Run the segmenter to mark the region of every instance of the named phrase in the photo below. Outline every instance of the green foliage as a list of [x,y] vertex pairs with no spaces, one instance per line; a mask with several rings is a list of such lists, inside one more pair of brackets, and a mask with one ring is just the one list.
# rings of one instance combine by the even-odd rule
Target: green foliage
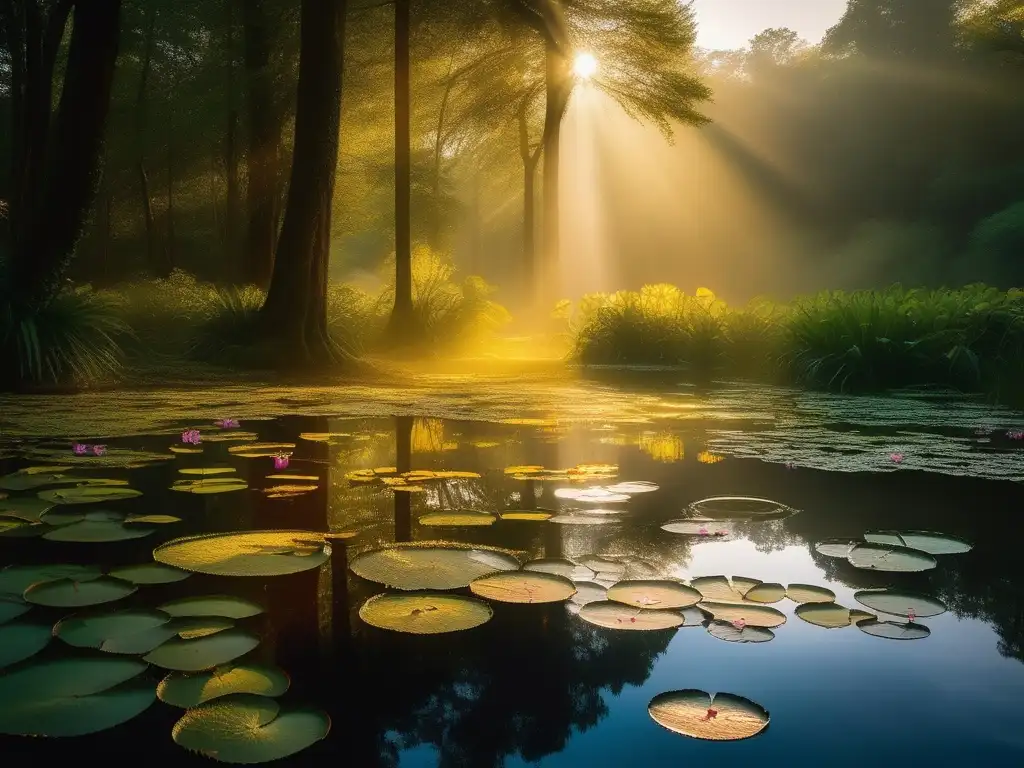
[[19,314],[10,303],[0,304],[0,351],[3,361],[0,385],[16,387],[46,385],[81,385],[108,379],[117,374],[122,365],[121,341],[129,336],[129,328],[120,316],[117,305],[106,297],[85,288],[62,291],[52,301],[28,314]]
[[844,391],[867,391],[901,387],[934,385],[1004,394],[1024,382],[1024,292],[973,285],[956,290],[910,290],[897,286],[884,291],[826,292],[781,306],[759,300],[738,311],[729,308],[704,288],[691,298],[672,286],[646,286],[639,292],[586,296],[570,319],[574,340],[573,357],[587,364],[686,365],[698,380],[717,376],[743,376],[771,380],[778,378],[810,388]]

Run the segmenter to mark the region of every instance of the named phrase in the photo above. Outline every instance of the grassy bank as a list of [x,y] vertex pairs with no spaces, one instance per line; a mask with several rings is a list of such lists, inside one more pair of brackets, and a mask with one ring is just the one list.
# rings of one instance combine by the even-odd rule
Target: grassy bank
[[581,363],[595,365],[670,365],[687,367],[691,378],[698,381],[719,377],[739,377],[836,391],[857,392],[916,386],[950,387],[967,392],[986,392],[1002,400],[1018,399],[1024,383],[1024,290],[1001,291],[979,284],[953,290],[926,291],[893,287],[884,291],[826,292],[782,304],[759,300],[742,307],[730,307],[705,288],[690,297],[672,285],[652,285],[640,291],[588,296],[573,308],[563,307],[572,340],[572,357]]

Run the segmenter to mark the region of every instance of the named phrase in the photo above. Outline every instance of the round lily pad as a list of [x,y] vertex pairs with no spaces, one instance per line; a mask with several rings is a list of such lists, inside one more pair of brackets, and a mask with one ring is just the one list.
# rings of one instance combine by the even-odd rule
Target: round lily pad
[[889,621],[879,621],[873,618],[861,620],[856,623],[857,627],[867,634],[885,639],[906,640],[922,639],[930,636],[930,630],[927,626],[911,622],[904,623]]
[[160,514],[154,514],[138,515],[128,514],[124,521],[127,524],[146,524],[161,525],[182,522],[181,518],[175,516]]
[[165,625],[172,618],[162,611],[140,610],[125,610],[109,612],[77,614],[66,618],[53,627],[53,634],[67,644],[77,647],[100,649],[105,642],[111,638],[123,635],[132,635]]
[[689,505],[689,510],[693,516],[708,518],[718,520],[728,520],[739,521],[780,519],[796,512],[791,508],[773,500],[754,497],[732,496],[722,496],[702,499]]
[[755,586],[745,593],[745,599],[755,602],[769,604],[781,601],[786,595],[786,587],[780,584],[774,583],[763,583]]
[[761,706],[746,698],[726,693],[719,693],[713,696],[703,691],[689,689],[663,693],[654,697],[649,704],[648,711],[653,720],[670,731],[697,739],[720,741],[733,741],[752,737],[762,732],[769,724],[769,713]]
[[700,592],[706,600],[733,602],[742,602],[747,592],[762,582],[744,577],[735,577],[731,580],[725,576],[708,576],[691,579],[690,586]]
[[166,669],[178,671],[202,671],[228,663],[247,653],[259,644],[259,638],[246,630],[234,628],[193,639],[170,639],[142,658],[147,662]]
[[0,670],[29,658],[45,648],[49,643],[52,637],[52,628],[48,625],[34,623],[26,621],[14,621],[0,625]]
[[231,477],[213,477],[211,478],[201,478],[193,480],[179,480],[172,483],[169,490],[204,495],[240,491],[247,489],[248,485],[243,479]]
[[735,531],[733,524],[729,521],[721,521],[704,518],[691,518],[689,519],[671,520],[661,526],[662,530],[677,534],[713,538],[721,538],[734,535]]
[[541,558],[527,562],[523,566],[523,570],[533,571],[553,574],[562,576],[572,581],[587,581],[593,578],[595,574],[592,570],[585,566],[577,564],[567,559],[561,558]]
[[513,553],[507,550],[436,541],[395,545],[363,553],[350,560],[351,571],[362,578],[393,588],[407,591],[422,590],[446,590],[467,587],[474,579],[500,571],[519,571],[520,563]]
[[617,580],[625,575],[626,569],[626,564],[617,560],[601,555],[588,555],[577,558],[577,562],[589,568],[603,578],[612,578]]
[[146,563],[137,565],[115,567],[109,570],[109,576],[140,585],[166,584],[179,582],[191,576],[190,572],[158,563]]
[[866,541],[876,543],[886,543],[910,548],[922,551],[932,555],[959,554],[968,552],[972,549],[973,545],[962,538],[947,534],[925,531],[876,531],[865,533],[864,537]]
[[381,594],[370,598],[359,608],[359,617],[368,624],[383,629],[414,634],[435,634],[465,630],[479,626],[489,621],[493,614],[491,607],[483,601],[465,596],[423,592],[425,593]]
[[550,519],[555,515],[552,512],[540,511],[513,510],[500,513],[500,519],[510,521],[525,521],[542,522]]
[[197,455],[203,453],[203,448],[189,445],[180,444],[170,445],[169,449],[172,453],[186,455]]
[[590,582],[582,581],[575,581],[576,592],[570,599],[572,603],[581,606],[594,602],[607,601],[607,589],[601,585]]
[[832,590],[822,587],[811,585],[797,583],[788,585],[786,592],[786,597],[790,600],[799,604],[819,602],[824,603],[830,603],[835,601],[836,595]]
[[6,519],[0,518],[0,538],[36,538],[51,530],[51,526],[43,522],[37,523],[33,523],[7,518]]
[[580,609],[579,617],[587,622],[604,628],[637,631],[672,629],[683,625],[683,617],[679,612],[666,610],[637,609],[614,601],[589,602]]
[[577,512],[579,513],[559,514],[551,517],[547,522],[563,525],[601,525],[619,523],[619,518],[587,514],[584,512]]
[[73,504],[102,503],[138,497],[143,494],[139,491],[127,487],[111,486],[77,485],[77,486],[40,491],[38,495],[40,499],[57,504]]
[[576,587],[569,579],[555,574],[533,571],[507,571],[477,578],[469,584],[470,590],[476,595],[501,602],[516,603],[540,603],[559,602],[571,598],[576,591]]
[[824,556],[840,558],[846,558],[851,550],[859,544],[863,543],[863,540],[845,539],[827,539],[819,542],[815,546],[815,551]]
[[31,523],[20,519],[0,517],[0,534],[7,534],[16,529],[20,529],[32,525]]
[[881,544],[886,544],[898,546],[906,546],[897,532],[893,531],[889,532],[885,531],[869,531],[864,534],[864,540],[870,543]]
[[87,515],[81,511],[76,511],[72,508],[64,507],[58,507],[43,514],[39,521],[48,526],[65,526],[84,521]]
[[808,603],[797,606],[795,613],[798,617],[814,625],[826,628],[843,628],[864,619],[874,619],[874,615],[855,609],[851,610],[835,603],[817,603]]
[[264,613],[263,607],[249,600],[237,596],[221,595],[187,597],[167,602],[159,606],[158,610],[174,617],[222,617],[234,619],[242,619]]
[[847,556],[850,563],[858,568],[889,572],[919,572],[934,568],[937,564],[936,558],[925,552],[905,547],[883,544],[874,544],[865,542],[852,548]]
[[723,621],[711,621],[708,625],[707,630],[709,634],[718,639],[730,642],[747,643],[757,643],[771,641],[775,636],[771,630],[763,627],[749,626]]
[[57,737],[80,736],[108,729],[132,719],[150,706],[155,699],[155,688],[152,683],[138,678],[147,665],[135,659],[111,657],[85,657],[60,659],[21,666],[0,677],[0,734]]
[[662,580],[630,580],[619,582],[607,590],[607,600],[618,602],[638,608],[669,609],[679,609],[694,606],[703,599],[701,593],[697,590],[677,582]]
[[31,606],[27,604],[19,597],[8,595],[0,595],[0,625],[19,617],[29,611]]
[[947,610],[946,606],[937,599],[923,594],[895,589],[885,589],[883,590],[862,590],[855,593],[854,598],[860,603],[875,611],[898,616],[914,616],[924,618],[940,615]]
[[0,516],[15,518],[31,523],[40,521],[42,515],[53,508],[54,504],[34,496],[24,496],[0,500]]
[[247,693],[235,693],[214,699],[187,710],[172,730],[172,737],[176,743],[188,750],[228,763],[251,764],[269,762],[296,754],[326,737],[330,729],[331,721],[327,714],[319,710],[299,709],[282,712],[275,699]]
[[631,498],[628,494],[612,492],[605,488],[595,487],[586,489],[568,488],[559,489],[554,492],[555,497],[585,503],[602,503],[607,504],[628,502]]
[[240,456],[249,458],[253,458],[274,456],[282,452],[293,450],[297,446],[293,443],[277,442],[258,442],[256,443],[233,446],[228,448],[229,453]]
[[117,520],[91,520],[87,518],[80,521],[58,527],[44,534],[42,538],[52,541],[88,543],[105,543],[142,538],[153,533],[155,529],[145,526],[125,525],[123,519]]
[[64,579],[72,579],[81,582],[99,578],[103,573],[97,566],[86,566],[74,564],[48,564],[46,565],[12,565],[0,571],[0,594],[14,595],[20,598],[29,587],[36,584]]
[[644,481],[636,481],[632,482],[622,482],[612,485],[606,486],[606,490],[613,493],[633,495],[651,492],[658,490],[659,486],[655,483]]
[[73,468],[68,466],[42,466],[23,468],[13,473],[0,477],[0,488],[10,491],[22,491],[33,490],[50,486],[83,482],[86,478],[70,476],[64,473]]
[[237,473],[234,467],[189,467],[179,469],[177,473],[185,475],[207,477],[214,476],[232,474]]
[[221,576],[270,576],[291,574],[319,567],[330,558],[330,546],[325,543],[322,534],[303,530],[270,530],[236,533],[206,534],[175,539],[156,548],[153,552],[154,561],[189,571]]
[[191,708],[220,697],[238,693],[247,693],[261,696],[274,697],[283,695],[290,686],[290,679],[284,671],[273,666],[239,664],[220,667],[209,671],[194,673],[170,672],[157,686],[156,692],[159,699],[167,704],[185,709]]
[[754,603],[731,603],[712,601],[704,601],[698,604],[699,608],[713,616],[715,620],[723,621],[765,628],[772,628],[780,626],[786,623],[786,615],[770,606]]
[[421,516],[418,521],[421,525],[430,526],[459,527],[482,526],[490,526],[498,519],[490,513],[467,510],[455,512],[439,512],[431,513]]
[[28,588],[24,594],[24,599],[30,603],[52,607],[83,607],[116,601],[134,593],[138,588],[134,585],[116,578],[100,577],[86,581],[78,581],[71,579],[63,579],[36,584]]

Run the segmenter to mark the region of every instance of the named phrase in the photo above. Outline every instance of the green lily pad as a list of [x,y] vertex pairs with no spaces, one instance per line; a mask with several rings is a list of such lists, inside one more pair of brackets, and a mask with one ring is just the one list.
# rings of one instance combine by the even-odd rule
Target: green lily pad
[[738,603],[711,601],[703,601],[697,605],[701,610],[712,615],[716,621],[741,622],[746,625],[765,628],[774,628],[786,624],[786,616],[781,612],[769,606],[751,602],[743,603]]
[[624,577],[627,567],[625,563],[613,558],[601,555],[586,555],[581,557],[577,558],[577,562],[589,568],[602,578],[620,579]]
[[171,616],[161,611],[128,609],[130,610],[76,614],[63,619],[53,629],[53,634],[66,643],[75,647],[99,649],[111,638],[126,635],[132,635],[163,626],[171,620]]
[[707,630],[709,634],[718,639],[730,642],[745,643],[755,643],[766,642],[774,639],[775,635],[770,629],[753,626],[737,626],[727,621],[711,621],[708,625]]
[[191,576],[191,573],[171,566],[153,562],[136,565],[114,567],[109,572],[109,576],[140,585],[168,584],[179,582]]
[[640,609],[612,601],[599,601],[586,604],[579,611],[579,617],[587,622],[603,628],[634,631],[651,631],[677,628],[683,624],[684,618],[678,611]]
[[824,603],[831,603],[835,601],[836,595],[832,590],[822,587],[812,585],[800,584],[791,584],[787,586],[786,597],[790,600],[799,604],[819,602]]
[[441,593],[414,593],[392,594],[383,593],[370,598],[359,609],[359,617],[368,624],[382,629],[415,634],[437,634],[472,629],[489,621],[494,613],[485,601],[458,595],[448,595]]
[[155,685],[138,677],[148,666],[136,659],[122,658],[87,657],[60,659],[21,666],[0,677],[0,734],[57,737],[79,736],[102,731],[128,721],[144,711],[155,701]]
[[212,467],[208,468],[196,467],[178,469],[179,474],[205,477],[230,474],[234,474],[237,470],[233,467]]
[[699,577],[691,580],[691,587],[701,593],[705,600],[732,602],[742,602],[747,592],[762,583],[758,580],[745,577],[733,577],[731,580],[725,576],[717,576]]
[[496,516],[489,513],[468,510],[455,512],[435,512],[423,515],[417,520],[423,526],[458,527],[490,526],[497,520]]
[[86,566],[74,564],[49,564],[45,565],[12,565],[0,571],[0,595],[12,595],[20,598],[30,586],[37,584],[65,579],[72,579],[78,582],[82,582],[96,579],[102,576],[102,572],[97,566]]
[[576,591],[576,587],[569,579],[555,574],[533,571],[507,571],[480,577],[472,581],[469,585],[470,590],[476,595],[500,602],[534,604],[567,601]]
[[935,598],[923,594],[895,589],[885,589],[883,590],[862,590],[855,593],[854,598],[860,603],[875,611],[891,615],[902,616],[911,615],[922,618],[936,616],[946,612],[947,608],[942,602]]
[[41,521],[44,525],[55,527],[69,525],[86,520],[86,514],[81,511],[77,511],[72,508],[62,507],[58,507],[41,515]]
[[713,497],[700,500],[689,505],[690,516],[725,521],[778,520],[794,514],[796,510],[778,502],[762,498],[734,496],[736,497]]
[[695,606],[703,597],[698,590],[680,583],[666,580],[628,580],[619,582],[607,590],[607,600],[618,602],[638,608],[669,609],[679,609]]
[[190,672],[206,670],[231,662],[249,652],[259,644],[259,637],[241,628],[234,628],[193,639],[171,639],[143,657],[145,661],[165,669]]
[[68,466],[59,466],[45,467],[27,467],[10,474],[0,477],[0,488],[10,491],[21,491],[34,490],[50,486],[83,482],[88,478],[70,476],[65,473],[72,468]]
[[927,626],[911,622],[905,623],[886,621],[880,621],[873,619],[867,619],[856,622],[857,627],[867,634],[885,639],[904,640],[924,639],[930,635],[930,630]]
[[648,711],[652,719],[664,728],[679,734],[703,740],[731,741],[749,738],[761,733],[769,724],[770,718],[768,711],[749,699],[731,694],[719,693],[713,696],[703,691],[688,689],[663,693],[654,697],[649,704]]
[[807,622],[825,628],[843,628],[865,619],[875,619],[874,615],[855,609],[848,609],[835,603],[817,603],[808,603],[797,606],[795,613],[798,617]]
[[122,520],[91,520],[87,518],[80,521],[58,527],[44,534],[42,538],[52,541],[88,543],[105,543],[142,538],[153,533],[155,529],[142,526],[126,526]]
[[299,530],[272,530],[234,533],[206,534],[175,539],[156,548],[153,552],[154,561],[189,571],[213,575],[261,577],[290,574],[317,568],[329,559],[332,550],[321,533]]
[[110,502],[141,496],[141,492],[130,488],[114,486],[78,485],[77,486],[40,491],[38,495],[41,499],[57,504],[77,504]]
[[171,672],[157,685],[157,695],[160,700],[172,706],[188,709],[224,696],[241,693],[270,697],[282,696],[290,686],[290,678],[283,670],[271,666],[239,664],[219,667],[209,671],[194,673]]
[[501,549],[438,541],[427,541],[404,544],[398,544],[362,553],[350,561],[350,569],[361,578],[403,591],[430,590],[447,590],[467,587],[475,579],[500,571],[518,571],[521,564],[511,551]]
[[16,518],[29,522],[40,522],[42,515],[53,508],[55,504],[43,500],[35,496],[23,496],[12,498],[6,498],[0,501],[0,515]]
[[500,512],[500,519],[504,521],[512,521],[541,522],[550,520],[555,513],[546,511],[514,510]]
[[933,569],[937,564],[936,558],[925,552],[905,547],[882,544],[874,544],[865,542],[852,548],[847,557],[850,563],[858,568],[889,572],[918,572]]
[[211,595],[207,596],[193,596],[170,601],[158,607],[158,610],[175,617],[221,617],[235,619],[242,619],[261,614],[265,611],[262,606],[240,597],[225,595]]
[[946,534],[924,531],[877,531],[865,533],[864,537],[866,541],[874,543],[885,543],[917,550],[933,555],[959,554],[968,552],[972,549],[973,545],[962,538]]
[[131,469],[147,467],[169,461],[174,458],[165,454],[129,448],[108,447],[104,453],[98,456],[92,453],[77,455],[71,452],[68,447],[55,448],[33,447],[24,452],[25,458],[38,461],[52,461],[80,467]]
[[12,531],[30,526],[32,524],[26,521],[19,519],[3,517],[0,517],[0,534],[7,534]]
[[210,636],[234,628],[234,622],[229,619],[213,617],[206,618],[174,618],[162,625],[133,633],[116,634],[105,640],[99,650],[110,653],[133,655],[149,654],[177,636],[182,642]]
[[0,530],[0,538],[38,538],[51,530],[51,526],[44,523],[29,523],[25,523]]
[[694,536],[711,539],[726,538],[735,534],[735,525],[729,521],[721,521],[705,518],[689,518],[685,519],[671,520],[662,525],[661,529],[671,533]]
[[127,582],[103,576],[86,581],[78,581],[68,578],[35,584],[24,591],[24,599],[30,603],[52,607],[83,607],[116,601],[136,592],[137,587]]
[[226,478],[215,477],[211,478],[202,478],[194,480],[179,480],[172,483],[169,490],[204,495],[240,491],[248,488],[248,483],[239,478]]
[[45,648],[49,643],[52,637],[52,628],[48,625],[43,625],[25,621],[14,621],[0,625],[0,670],[29,658]]
[[125,517],[124,523],[129,524],[146,524],[161,525],[182,522],[181,518],[175,516],[159,514],[136,515],[130,514]]
[[768,604],[780,602],[786,595],[786,587],[777,583],[762,583],[752,588],[746,592],[744,598],[751,601]]
[[859,544],[863,543],[863,540],[845,539],[827,539],[820,542],[815,545],[815,551],[824,556],[839,558],[847,558],[851,550]]
[[212,700],[187,710],[171,731],[174,741],[182,747],[222,762],[248,764],[268,762],[294,755],[326,737],[330,730],[331,720],[323,711],[302,709],[282,712],[274,699],[246,693],[236,693]]
[[17,618],[30,610],[31,606],[27,604],[19,597],[7,595],[0,595],[0,625]]
[[561,576],[574,581],[587,581],[595,577],[595,572],[585,566],[577,564],[567,559],[561,558],[541,558],[529,561],[523,565],[523,570],[547,573]]

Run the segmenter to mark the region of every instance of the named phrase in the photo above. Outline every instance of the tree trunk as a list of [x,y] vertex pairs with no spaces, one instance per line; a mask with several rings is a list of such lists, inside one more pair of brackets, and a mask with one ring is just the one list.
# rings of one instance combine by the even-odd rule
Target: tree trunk
[[545,81],[546,99],[543,144],[543,231],[544,272],[540,285],[555,285],[560,256],[559,190],[560,134],[561,123],[568,101],[568,75],[565,59],[557,47],[549,42],[545,47]]
[[156,277],[166,277],[170,270],[162,253],[160,252],[152,205],[152,197],[145,165],[145,151],[146,133],[148,126],[148,105],[146,95],[151,67],[155,36],[156,6],[150,5],[146,11],[143,48],[143,58],[136,98],[136,121],[135,130],[137,175],[139,180],[140,200],[144,220],[146,243],[146,264]]
[[394,94],[395,104],[395,224],[396,274],[394,306],[390,321],[390,331],[395,338],[408,331],[412,323],[413,304],[412,299],[411,216],[410,73],[410,0],[394,0],[395,6]]
[[224,255],[228,274],[238,274],[237,253],[237,226],[239,219],[239,183],[237,135],[238,114],[235,102],[234,69],[234,17],[233,10],[234,0],[224,0],[224,30],[223,47],[225,74],[225,96],[227,109],[224,148],[224,159],[226,178],[226,190]]
[[447,76],[438,112],[438,117],[435,136],[432,176],[432,190],[433,208],[430,224],[430,246],[439,252],[445,246],[443,234],[444,224],[442,194],[443,169],[442,165],[444,145],[444,129],[448,104],[450,99],[453,83],[451,76],[455,60],[455,53],[450,56]]
[[535,238],[536,232],[536,203],[535,199],[536,169],[543,144],[530,151],[527,112],[529,105],[528,99],[523,101],[517,113],[520,157],[523,164],[524,179],[522,264],[523,274],[522,281],[524,297],[531,302],[536,299],[538,289]]
[[277,192],[280,172],[279,150],[281,138],[280,119],[274,98],[272,73],[270,63],[276,33],[268,21],[263,0],[243,0],[244,51],[247,85],[248,149],[247,224],[245,267],[245,281],[266,289],[273,273],[275,240],[277,235],[279,197]]
[[168,276],[176,264],[176,249],[174,220],[175,216],[174,199],[174,134],[171,121],[168,121],[168,128],[166,154],[166,195],[165,224],[166,228],[164,261],[166,272]]
[[[53,66],[66,23],[68,2],[58,2],[53,5],[39,56],[27,53],[32,41],[19,50],[19,41],[25,41],[30,24],[8,42],[12,56],[12,83],[22,86],[19,93],[12,93],[17,150],[29,155],[15,162],[18,169],[24,171],[26,161],[31,160],[31,176],[16,177],[12,207],[12,231],[16,233],[12,257],[13,297],[19,308],[30,311],[54,298],[59,289],[98,187],[101,170],[101,156],[119,40],[120,0],[92,0],[75,5],[65,76],[54,127],[49,131]],[[19,26],[20,14],[10,12],[9,31]],[[39,10],[35,4],[10,3],[15,7]]]
[[326,297],[331,211],[339,144],[345,21],[348,0],[301,0],[301,44],[293,158],[286,210],[276,254],[272,280],[261,314],[265,332],[286,342],[300,362],[319,363],[334,360],[326,332]]

